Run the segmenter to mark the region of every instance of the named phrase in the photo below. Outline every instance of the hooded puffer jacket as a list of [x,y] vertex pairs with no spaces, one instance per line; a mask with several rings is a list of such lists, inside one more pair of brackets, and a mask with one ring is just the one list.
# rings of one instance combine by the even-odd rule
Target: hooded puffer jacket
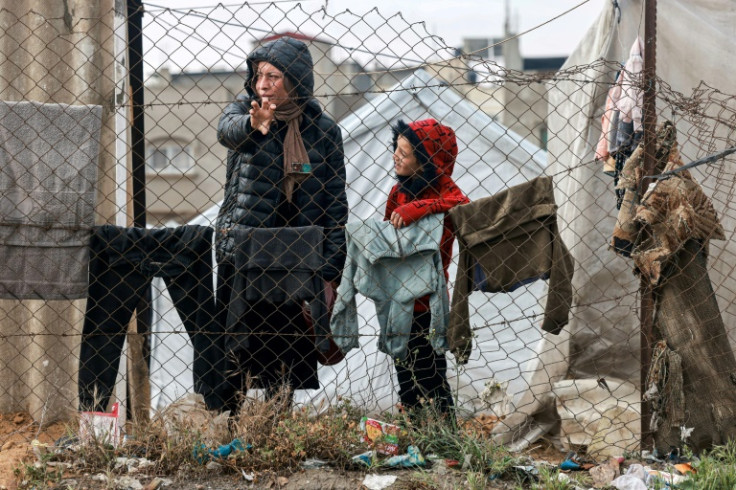
[[319,104],[313,97],[314,82],[312,58],[305,43],[288,37],[282,37],[258,47],[247,59],[248,70],[245,87],[249,97],[241,96],[226,107],[218,126],[218,141],[228,148],[225,195],[217,220],[217,232],[216,247],[218,260],[234,260],[234,243],[233,230],[249,227],[274,227],[277,207],[285,197],[282,189],[283,171],[283,143],[286,132],[286,123],[277,121],[266,135],[252,129],[249,113],[251,101],[257,98],[252,86],[258,62],[266,61],[281,70],[294,86],[297,98],[305,102],[300,130],[312,166],[311,174],[295,188],[292,201],[299,214],[291,221],[294,226],[322,226],[325,232],[324,251],[326,263],[321,272],[324,279],[330,281],[338,278],[345,262],[345,238],[344,227],[347,221],[348,209],[345,187],[346,180],[342,136],[338,125],[323,112]]

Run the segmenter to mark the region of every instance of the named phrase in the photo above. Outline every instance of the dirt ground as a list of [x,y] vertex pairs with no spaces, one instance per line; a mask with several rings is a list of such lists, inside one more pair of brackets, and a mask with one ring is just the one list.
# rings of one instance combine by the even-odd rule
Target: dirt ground
[[[229,471],[212,470],[202,475],[184,475],[174,478],[167,478],[167,486],[158,488],[189,490],[207,490],[252,489],[256,488],[294,490],[349,489],[353,490],[363,488],[362,483],[368,471],[346,471],[323,467],[306,469],[287,476],[281,476],[273,474],[244,475]],[[42,443],[52,443],[68,432],[67,424],[57,423],[40,430],[27,413],[0,413],[0,489],[14,490],[18,488],[14,471],[25,462],[35,461],[31,441],[37,439]],[[465,486],[465,474],[436,467],[428,470],[380,470],[380,474],[397,476],[396,482],[389,488],[400,490],[426,488],[420,482],[432,482],[432,488],[459,488]],[[94,490],[110,488],[109,482],[95,480],[93,475],[77,475],[68,479],[60,488],[73,488]],[[543,442],[534,445],[527,455],[536,460],[544,460],[554,464],[562,461],[565,456],[550,445]],[[511,482],[489,482],[488,488],[514,488]],[[151,483],[153,477],[138,476],[138,481],[144,485]]]
[[[366,488],[362,485],[367,472],[328,469],[309,469],[284,477],[263,474],[252,481],[246,481],[243,477],[233,474],[225,475],[215,473],[206,477],[175,479],[166,486],[157,487],[161,490],[175,489],[180,490],[252,490],[256,489],[283,490],[358,490]],[[415,470],[396,470],[394,471],[383,471],[379,474],[397,476],[396,480],[389,488],[393,490],[403,490],[428,488],[452,490],[465,487],[464,477],[459,473],[440,476],[431,472],[422,473]],[[106,483],[92,480],[89,475],[63,482],[79,490],[100,490],[112,488]],[[490,484],[488,488],[517,488],[508,482],[500,482],[496,486]],[[145,490],[152,479],[140,478],[140,482]],[[433,486],[421,486],[421,482],[431,481]]]
[[52,443],[66,433],[66,425],[62,423],[53,424],[40,431],[38,425],[34,423],[29,415],[25,413],[6,413],[0,415],[0,487],[11,490],[17,488],[14,470],[25,460],[32,455],[31,441],[37,439],[43,443]]

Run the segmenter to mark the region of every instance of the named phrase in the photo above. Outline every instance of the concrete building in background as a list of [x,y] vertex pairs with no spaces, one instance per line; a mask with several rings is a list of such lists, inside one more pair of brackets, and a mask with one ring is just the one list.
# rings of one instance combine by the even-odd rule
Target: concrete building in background
[[448,69],[437,73],[452,83],[447,77],[463,78],[469,82],[464,85],[455,84],[464,95],[479,106],[482,110],[525,139],[543,149],[547,148],[548,132],[546,120],[549,111],[546,84],[538,81],[559,70],[566,60],[566,56],[550,57],[524,58],[521,53],[520,38],[512,24],[509,0],[505,4],[504,36],[497,38],[472,38],[464,39],[462,51],[464,63],[454,63],[453,67],[460,70],[468,70],[467,74],[458,73],[454,75]]
[[146,181],[147,223],[154,226],[183,224],[222,198],[225,175],[226,149],[217,142],[216,128],[224,106],[243,90],[244,72],[215,72],[170,74],[167,70],[160,70],[145,83],[146,171]]
[[545,84],[537,81],[560,69],[566,60],[566,56],[525,58],[521,55],[519,39],[511,30],[507,21],[505,35],[500,38],[469,38],[463,40],[463,45],[456,58],[432,64],[427,69],[446,81],[456,90],[478,106],[480,110],[493,117],[523,138],[546,150],[548,135],[546,120],[548,112],[547,88]]

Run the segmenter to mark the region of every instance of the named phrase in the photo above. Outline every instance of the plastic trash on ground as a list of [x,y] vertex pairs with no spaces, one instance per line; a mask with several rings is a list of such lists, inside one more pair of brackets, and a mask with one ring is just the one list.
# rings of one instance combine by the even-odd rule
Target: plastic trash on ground
[[649,470],[649,474],[647,478],[646,482],[648,486],[653,486],[657,483],[663,483],[669,486],[677,485],[689,478],[684,476],[675,474],[675,472],[671,472],[655,470]]
[[625,474],[615,479],[611,482],[611,486],[620,490],[643,490],[649,488],[662,488],[666,486],[675,486],[685,481],[687,477],[663,471],[654,470],[649,467],[643,466],[639,464],[634,464],[630,466]]
[[611,486],[619,490],[647,490],[647,486],[645,482],[639,478],[635,476],[629,474],[625,474],[618,477],[611,482]]
[[326,461],[314,458],[309,458],[301,463],[300,466],[305,469],[316,469],[325,467],[330,464]]
[[677,471],[683,475],[687,475],[689,473],[693,472],[694,474],[695,470],[692,466],[691,463],[687,462],[688,463],[682,463],[674,464],[674,468],[678,470]]
[[584,460],[580,457],[574,452],[570,452],[564,461],[559,464],[558,468],[562,471],[586,471],[596,466],[597,465],[588,460]]
[[361,442],[371,443],[378,453],[392,456],[398,454],[399,450],[399,437],[400,429],[397,425],[391,424],[366,417],[363,417],[360,422],[360,427],[363,432]]
[[367,474],[362,483],[363,486],[369,490],[382,490],[391,486],[397,480],[397,476],[393,475],[387,475]]
[[392,456],[384,461],[383,465],[390,467],[406,467],[425,466],[426,462],[424,457],[416,446],[409,445],[406,454]]
[[201,443],[195,446],[193,450],[193,456],[196,461],[202,464],[215,459],[225,459],[235,452],[240,452],[253,447],[249,444],[245,447],[239,438],[235,438],[231,443],[220,446],[214,449],[208,449],[205,445]]
[[113,403],[112,412],[80,412],[79,439],[82,443],[91,443],[96,444],[111,445],[116,448],[120,444],[121,437],[119,423],[119,403]]
[[374,463],[375,455],[375,451],[369,451],[356,455],[351,458],[354,463],[361,464],[367,466],[372,466]]
[[560,470],[567,471],[577,471],[582,470],[582,466],[578,463],[572,459],[568,459],[560,463],[559,468]]

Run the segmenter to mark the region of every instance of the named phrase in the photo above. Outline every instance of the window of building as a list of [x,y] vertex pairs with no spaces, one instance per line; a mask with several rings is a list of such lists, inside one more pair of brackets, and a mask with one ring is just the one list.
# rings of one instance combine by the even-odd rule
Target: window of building
[[546,125],[541,125],[538,129],[538,135],[540,142],[540,146],[543,150],[547,150],[548,142],[548,129]]
[[168,141],[158,144],[149,144],[147,149],[146,162],[149,170],[161,174],[178,174],[185,173],[194,167],[194,160],[190,146],[173,141]]

